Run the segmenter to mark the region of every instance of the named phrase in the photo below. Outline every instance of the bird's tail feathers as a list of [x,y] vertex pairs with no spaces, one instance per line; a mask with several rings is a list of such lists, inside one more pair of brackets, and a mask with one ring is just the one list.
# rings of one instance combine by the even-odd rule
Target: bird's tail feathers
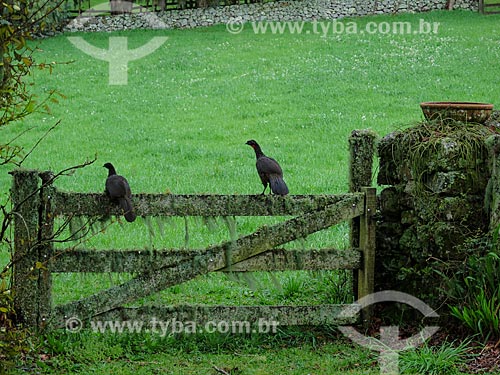
[[281,176],[275,175],[271,175],[269,178],[270,187],[272,192],[277,195],[287,195],[289,192],[288,188],[285,182]]
[[119,200],[120,206],[123,210],[125,219],[129,222],[133,222],[135,220],[136,216],[133,208],[132,203],[129,197],[124,197]]

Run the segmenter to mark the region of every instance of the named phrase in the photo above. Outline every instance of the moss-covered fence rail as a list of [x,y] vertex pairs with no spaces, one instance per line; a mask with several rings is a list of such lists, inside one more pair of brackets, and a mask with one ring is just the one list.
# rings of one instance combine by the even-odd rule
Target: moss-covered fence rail
[[[71,193],[59,191],[53,184],[53,173],[30,170],[14,170],[12,194],[15,214],[14,227],[15,246],[13,287],[16,308],[20,318],[29,326],[65,327],[69,318],[85,322],[93,320],[122,320],[141,319],[146,322],[153,316],[158,319],[196,322],[198,324],[221,320],[256,322],[261,318],[277,321],[282,325],[350,324],[358,321],[360,308],[356,305],[275,306],[152,306],[136,308],[127,308],[123,306],[151,294],[211,272],[225,272],[299,270],[318,270],[351,269],[355,271],[356,297],[360,298],[373,292],[375,245],[375,224],[372,216],[376,208],[375,188],[358,186],[371,174],[373,143],[372,133],[353,133],[351,140],[351,193],[339,195],[300,195],[286,197],[254,195],[187,195],[139,194],[132,196],[136,214],[143,217],[186,216],[217,217],[248,216],[294,216],[292,218],[270,226],[263,226],[253,233],[199,250],[156,250],[152,252],[137,250],[95,250],[70,248],[64,249],[54,248],[54,218],[59,217],[95,217],[121,214],[103,193]],[[134,272],[133,278],[123,283],[76,301],[52,307],[51,288],[51,276],[52,272]],[[354,218],[356,238],[351,240],[356,246],[346,250],[328,248],[304,251],[278,249],[278,246]],[[357,158],[359,143],[365,143],[369,157]],[[363,319],[369,319],[369,311],[363,310]]]

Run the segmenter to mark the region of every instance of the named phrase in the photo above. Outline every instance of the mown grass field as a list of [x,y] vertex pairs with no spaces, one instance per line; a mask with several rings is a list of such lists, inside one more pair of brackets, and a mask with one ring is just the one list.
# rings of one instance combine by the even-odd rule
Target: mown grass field
[[[63,34],[37,42],[36,60],[57,63],[52,74],[37,70],[29,80],[40,97],[54,88],[66,97],[51,105],[51,113],[33,116],[26,121],[1,130],[1,139],[10,139],[27,127],[36,127],[16,141],[28,148],[60,119],[61,123],[26,160],[24,167],[57,171],[97,156],[94,164],[56,182],[60,189],[85,192],[103,192],[106,171],[101,165],[110,161],[129,181],[134,193],[145,192],[185,194],[259,194],[262,188],[255,169],[253,150],[244,143],[253,138],[260,143],[265,153],[281,162],[291,194],[334,194],[347,192],[348,157],[347,138],[353,129],[370,128],[382,135],[421,120],[420,101],[480,101],[499,105],[500,87],[496,66],[500,56],[500,17],[455,11],[392,16],[367,17],[353,20],[361,31],[368,22],[409,22],[416,27],[421,20],[439,23],[438,33],[397,35],[381,33],[329,34],[323,37],[314,33],[255,34],[249,24],[238,36],[228,33],[224,25],[193,30],[127,31],[112,33],[76,34],[97,47],[107,48],[110,36],[127,36],[129,49],[139,47],[155,36],[168,36],[166,43],[150,56],[128,63],[128,85],[108,85],[108,64],[82,53]],[[48,337],[44,349],[46,357],[39,358],[38,371],[46,373],[136,373],[215,374],[214,366],[231,368],[234,374],[267,374],[271,372],[297,374],[378,373],[375,356],[328,331],[319,335],[283,332],[274,337],[247,338],[227,336],[191,338],[78,334],[56,334]],[[349,297],[338,290],[343,276],[338,273],[285,272],[272,277],[267,273],[254,275],[253,281],[233,281],[222,275],[212,275],[165,291],[140,302],[183,303],[268,304],[349,302]],[[139,218],[134,224],[112,225],[84,245],[91,248],[166,248],[186,246],[184,221],[173,220],[148,223]],[[57,275],[54,279],[54,302],[61,303],[76,299],[127,279],[130,275],[89,275]],[[222,220],[209,229],[200,219],[191,219],[189,223],[189,247],[199,248],[230,238],[230,233]],[[347,226],[341,225],[289,246],[298,247],[347,246]],[[237,218],[238,234],[249,233],[258,226],[281,219]],[[1,198],[5,199],[11,182],[6,167],[0,171]],[[2,251],[3,262],[7,263],[8,253]]]

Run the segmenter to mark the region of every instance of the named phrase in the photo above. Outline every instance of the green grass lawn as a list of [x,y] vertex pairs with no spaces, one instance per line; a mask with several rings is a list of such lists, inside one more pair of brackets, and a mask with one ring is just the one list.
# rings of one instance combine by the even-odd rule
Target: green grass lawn
[[[252,149],[244,144],[249,139],[257,139],[265,153],[281,162],[291,194],[345,193],[348,189],[348,136],[353,129],[370,128],[382,135],[421,120],[420,101],[480,101],[499,105],[500,87],[496,66],[500,56],[500,17],[458,11],[359,18],[355,20],[360,30],[369,22],[407,21],[417,26],[420,19],[440,23],[438,34],[342,34],[323,36],[311,34],[255,34],[248,25],[241,34],[231,35],[223,25],[192,30],[132,31],[112,33],[76,34],[97,47],[107,48],[110,36],[127,36],[129,49],[139,47],[155,36],[168,36],[166,43],[151,55],[128,64],[128,85],[108,85],[108,63],[94,59],[74,47],[64,35],[37,41],[36,61],[58,62],[52,74],[37,71],[28,79],[41,97],[55,88],[66,97],[51,105],[52,114],[34,115],[23,122],[0,130],[2,139],[10,139],[27,127],[36,127],[17,140],[28,149],[58,119],[62,122],[27,159],[24,167],[57,171],[97,156],[97,163],[56,181],[60,189],[85,192],[103,192],[106,171],[101,165],[110,161],[129,181],[133,192],[192,194],[259,194],[261,190]],[[134,340],[91,336],[49,338],[45,348],[50,358],[40,365],[43,372],[106,373],[152,373],[153,368],[163,369],[159,373],[215,374],[213,366],[237,368],[240,374],[297,373],[378,373],[373,356],[349,344],[322,344],[317,347],[278,338],[249,343],[243,340],[242,350],[220,344],[221,337],[187,351],[189,341],[168,351],[169,344],[142,343],[146,353],[138,359],[139,348],[129,349]],[[302,303],[325,303],[339,300],[335,287],[341,277],[335,273],[286,273],[277,274],[277,284],[268,273],[257,274],[254,288],[246,281],[236,283],[222,275],[213,275],[170,289],[141,302],[183,303],[187,302],[239,304]],[[164,248],[185,246],[184,222],[175,219],[151,225],[138,218],[133,224],[113,225],[85,245],[91,248]],[[127,279],[130,275],[65,275],[54,276],[54,301],[61,304]],[[199,248],[231,237],[223,222],[209,229],[199,219],[190,220],[190,246]],[[341,225],[289,246],[298,247],[347,246],[347,226]],[[250,233],[254,228],[280,219],[237,218],[239,234]],[[7,167],[0,169],[0,195],[5,200],[11,182]],[[2,251],[4,263],[9,255]]]
[[48,337],[50,355],[54,357],[50,366],[40,364],[40,369],[50,372],[58,369],[81,374],[101,373],[126,374],[176,374],[180,375],[193,374],[220,374],[216,369],[223,370],[230,374],[259,374],[263,375],[275,372],[282,374],[287,373],[296,375],[311,374],[379,374],[378,369],[369,367],[377,360],[368,350],[361,350],[343,338],[335,336],[318,338],[313,334],[296,333],[290,332],[273,337],[209,336],[180,338],[168,337],[162,339],[136,335],[111,336],[97,337],[86,333],[69,336],[65,334],[52,335]]

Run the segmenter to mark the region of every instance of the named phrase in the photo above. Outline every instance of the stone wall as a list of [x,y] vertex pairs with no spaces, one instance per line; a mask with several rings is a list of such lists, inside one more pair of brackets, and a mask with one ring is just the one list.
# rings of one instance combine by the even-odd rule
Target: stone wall
[[[403,12],[421,12],[446,8],[448,0],[302,0],[293,0],[262,3],[179,10],[157,13],[131,14],[101,17],[81,17],[65,27],[67,31],[107,31],[143,28],[163,29],[174,28],[189,28],[234,22],[248,22],[266,20],[274,21],[317,20],[325,20],[376,14],[391,14]],[[454,9],[478,10],[478,0],[455,0]]]
[[438,306],[443,300],[439,289],[444,287],[442,275],[451,275],[463,266],[463,261],[471,254],[477,255],[472,244],[474,239],[484,238],[492,226],[493,219],[500,206],[498,199],[498,168],[493,160],[499,152],[495,146],[500,138],[497,122],[488,125],[453,123],[425,123],[387,135],[381,139],[378,145],[379,165],[378,184],[383,186],[378,202],[379,212],[377,231],[377,250],[376,281],[377,289],[396,289],[414,295]]

